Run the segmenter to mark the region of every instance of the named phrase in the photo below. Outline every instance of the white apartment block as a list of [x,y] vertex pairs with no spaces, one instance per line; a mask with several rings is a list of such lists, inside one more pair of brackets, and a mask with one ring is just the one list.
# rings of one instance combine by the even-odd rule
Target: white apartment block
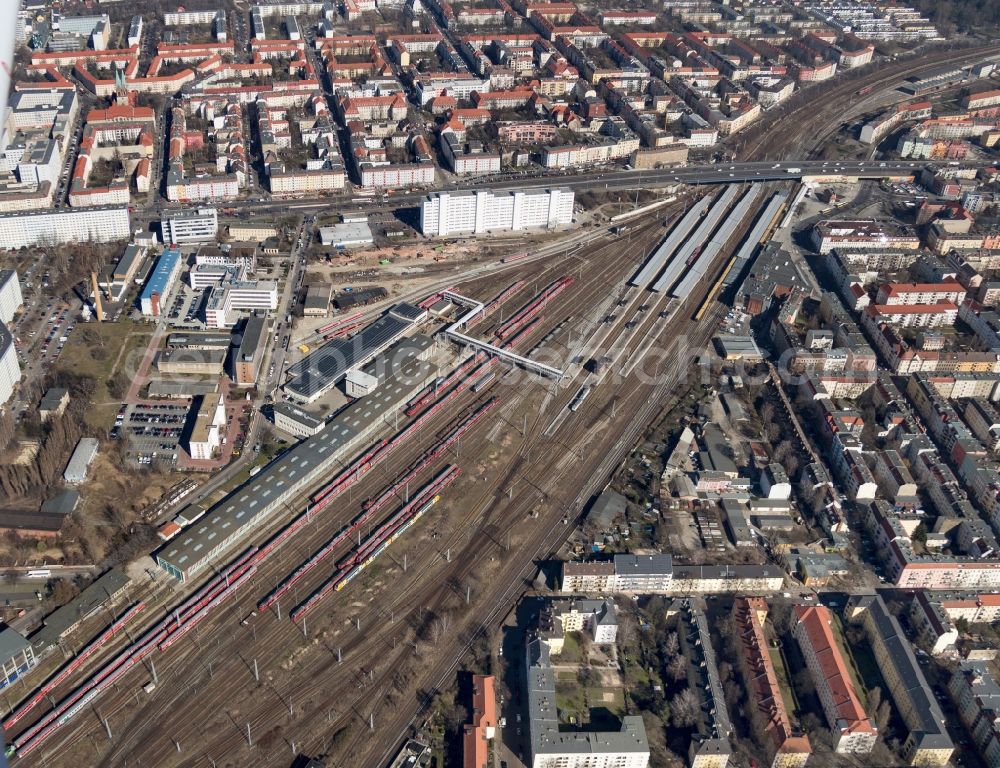
[[909,614],[912,625],[931,647],[931,654],[938,655],[955,646],[958,639],[958,632],[951,619],[938,601],[929,597],[926,592],[921,591],[916,593],[911,605]]
[[531,768],[647,768],[649,761],[649,747],[642,718],[635,716],[624,716],[619,731],[560,730],[556,702],[555,676],[547,641],[536,637],[529,641],[526,649],[527,707]]
[[[168,201],[205,201],[234,198],[240,194],[240,178],[236,173],[218,176],[208,176],[201,178],[184,178],[172,183],[168,183],[167,190]],[[175,86],[170,86],[172,91]]]
[[[581,632],[585,630],[591,634],[595,643],[599,645],[611,645],[616,641],[618,625],[614,603],[606,599],[595,600],[555,601],[550,604],[554,621],[558,621],[562,635],[571,632]],[[558,652],[551,641],[549,646],[553,652]],[[558,638],[554,638],[555,643],[559,642]]]
[[307,170],[298,170],[287,172],[273,172],[268,176],[270,190],[275,194],[300,194],[310,192],[320,192],[344,188],[346,174],[341,166],[333,169]]
[[16,270],[5,269],[0,271],[0,322],[9,324],[18,310],[23,307],[23,299]]
[[242,312],[263,311],[274,311],[277,306],[277,283],[273,281],[230,281],[212,288],[205,311],[206,327],[219,329],[230,327],[236,323]]
[[4,323],[0,322],[0,404],[6,403],[10,398],[21,377],[21,373],[17,353],[12,336]]
[[168,12],[164,14],[164,26],[208,25],[212,23],[220,11],[213,9],[208,10]]
[[211,241],[216,238],[218,227],[217,211],[213,208],[201,208],[177,213],[161,221],[161,226],[164,242],[170,244]]
[[124,207],[115,209],[94,209],[83,211],[28,213],[0,217],[0,249],[10,250],[27,247],[62,245],[77,242],[109,242],[126,239],[131,234],[128,210]]
[[421,202],[421,231],[428,236],[444,236],[473,233],[477,234],[494,231],[516,231],[535,228],[552,228],[571,224],[573,219],[574,192],[566,188],[523,192],[515,191],[496,194],[489,190],[432,193]]

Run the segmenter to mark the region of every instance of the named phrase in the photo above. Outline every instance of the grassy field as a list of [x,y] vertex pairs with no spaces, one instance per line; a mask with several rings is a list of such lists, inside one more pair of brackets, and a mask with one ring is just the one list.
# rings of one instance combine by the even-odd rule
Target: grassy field
[[799,705],[789,681],[787,671],[787,666],[782,652],[780,648],[770,648],[769,652],[786,710],[789,713],[795,713],[799,712]]
[[624,712],[624,695],[620,688],[607,688],[599,685],[583,687],[577,680],[575,672],[561,669],[557,674],[556,693],[556,704],[561,722],[578,724],[590,724],[595,718],[602,723],[609,717],[620,717]]
[[[868,674],[862,675],[858,665],[866,662],[874,666],[873,660],[869,658],[866,659],[864,654],[859,651],[857,659],[852,648],[846,641],[840,616],[835,614],[832,623],[836,640],[844,653],[854,686],[857,691],[863,707],[867,707],[867,688],[861,681],[879,679]],[[875,669],[868,671],[879,675]]]
[[146,347],[152,335],[145,324],[137,324],[129,320],[122,320],[117,322],[81,324],[67,341],[60,355],[57,367],[63,368],[92,377],[97,381],[97,389],[92,406],[87,413],[87,421],[90,426],[100,429],[110,429],[121,403],[120,399],[113,398],[108,394],[107,381],[119,371],[130,381],[142,350]]

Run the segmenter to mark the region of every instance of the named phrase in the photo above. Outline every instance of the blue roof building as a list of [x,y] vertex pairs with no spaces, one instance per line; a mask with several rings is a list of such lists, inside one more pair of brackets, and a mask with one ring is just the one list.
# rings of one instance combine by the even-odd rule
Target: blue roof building
[[171,248],[164,251],[158,260],[154,269],[140,295],[140,309],[145,316],[159,316],[162,301],[172,288],[174,283],[179,276],[181,264],[181,251],[176,248]]

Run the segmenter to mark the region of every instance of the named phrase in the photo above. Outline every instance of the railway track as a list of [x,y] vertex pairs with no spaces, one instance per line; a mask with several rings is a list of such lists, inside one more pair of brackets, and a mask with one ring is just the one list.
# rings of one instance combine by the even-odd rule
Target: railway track
[[[247,677],[246,664],[220,658],[222,648],[235,646],[236,655],[281,658],[283,646],[313,645],[288,622],[259,623],[249,628],[240,628],[238,620],[267,589],[267,585],[291,569],[290,559],[304,558],[311,542],[302,540],[260,571],[245,591],[219,615],[210,617],[163,660],[157,659],[161,683],[148,705],[133,690],[118,690],[98,702],[102,717],[109,719],[117,739],[109,745],[97,718],[85,717],[66,726],[66,730],[38,752],[44,765],[65,765],[82,760],[93,765],[123,765],[126,757],[158,765],[187,763],[186,751],[195,742],[219,742],[215,755],[239,753],[243,733],[232,724],[247,716],[254,733],[266,732],[283,706],[282,693],[267,687],[278,677],[272,670],[258,701],[260,714],[244,712],[239,690],[253,687],[230,678]],[[446,569],[451,579],[463,576],[457,569],[468,557],[471,563],[481,542],[468,543],[470,532],[498,525],[501,513],[489,507],[493,497],[514,478],[525,475],[531,448],[526,444],[489,487],[481,490],[477,503],[468,507],[468,515],[443,543],[453,545],[456,555]],[[633,258],[605,245],[579,257],[594,277],[590,290],[567,292],[555,315],[565,315],[564,305],[576,307],[594,302],[613,273],[634,268]],[[373,609],[350,610],[368,625],[399,609],[400,624],[411,616],[406,606],[425,603],[439,591],[440,578],[431,580],[422,573],[429,563],[416,562],[408,572],[414,575],[413,586],[399,590],[398,598]],[[296,702],[289,708],[300,719],[312,706],[312,701],[329,695],[332,684],[337,691],[350,690],[352,680],[332,683],[326,672],[342,671],[332,676],[344,678],[343,669],[329,654],[327,669],[312,667],[306,683],[296,686]],[[392,644],[387,631],[359,633],[341,646],[352,661],[365,654],[384,655]],[[175,713],[190,708],[192,695],[200,698],[199,707],[208,713],[205,719],[191,721]],[[317,523],[309,538],[318,544],[336,521],[332,516],[328,522]],[[462,446],[469,456],[483,455],[490,447],[486,441],[470,441]],[[426,447],[421,442],[392,462],[392,467],[403,466]],[[365,498],[365,490],[377,492],[378,472],[366,483],[358,485],[357,498]],[[507,500],[521,505],[534,503],[536,494],[520,491]],[[220,725],[228,734],[219,739],[202,736],[203,730]],[[537,279],[540,283],[560,265],[547,265]],[[392,469],[384,465],[384,481],[393,479]],[[248,751],[253,758],[263,754],[262,746]],[[444,559],[437,553],[427,559],[439,565]],[[657,235],[654,224],[646,230],[651,241]],[[643,247],[641,236],[633,238],[638,247]],[[22,764],[32,764],[33,755]],[[158,731],[159,738],[148,737]]]
[[[830,135],[838,130],[845,116],[845,109],[861,86],[871,86],[873,91],[898,83],[906,76],[930,70],[945,64],[962,64],[981,60],[984,55],[995,53],[995,46],[986,45],[959,51],[946,50],[932,51],[921,57],[919,64],[911,59],[879,66],[876,78],[848,78],[816,88],[816,97],[806,99],[786,112],[778,112],[772,120],[751,129],[747,143],[739,155],[740,160],[759,160],[765,157],[798,156],[796,152],[805,149],[812,150],[824,142]],[[779,130],[770,130],[772,122],[780,122],[795,126],[794,134]]]

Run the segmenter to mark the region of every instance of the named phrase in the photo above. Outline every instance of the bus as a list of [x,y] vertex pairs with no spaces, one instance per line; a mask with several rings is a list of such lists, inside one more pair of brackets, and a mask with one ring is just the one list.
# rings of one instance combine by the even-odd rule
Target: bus
[[27,571],[26,578],[33,579],[46,579],[51,578],[51,569],[35,569]]

